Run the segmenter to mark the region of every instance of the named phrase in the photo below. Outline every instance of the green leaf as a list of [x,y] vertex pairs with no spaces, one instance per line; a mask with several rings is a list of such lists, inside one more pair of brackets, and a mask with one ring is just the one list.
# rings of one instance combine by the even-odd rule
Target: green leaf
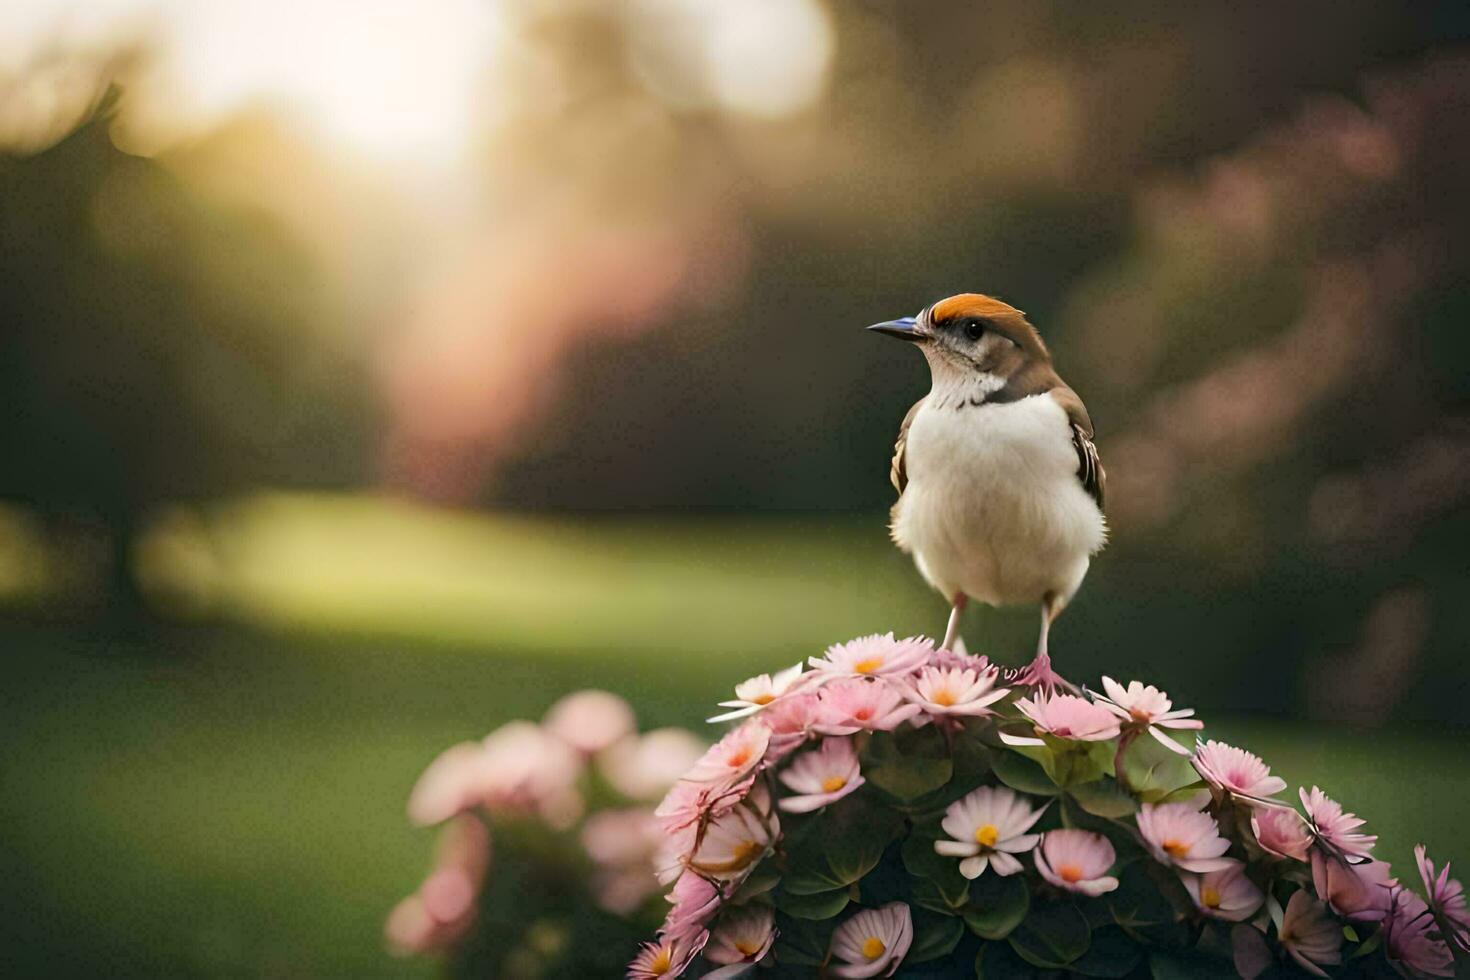
[[1015,752],[1005,751],[996,754],[993,765],[993,771],[997,778],[1007,786],[1020,792],[1036,795],[1055,796],[1060,789],[1047,774],[1040,764]]
[[1124,768],[1129,783],[1138,797],[1145,802],[1159,802],[1177,791],[1198,783],[1199,776],[1186,758],[1170,751],[1152,738],[1141,738],[1133,742],[1125,756]]
[[1069,969],[1084,976],[1103,978],[1123,978],[1131,974],[1143,957],[1144,949],[1115,926],[1107,926],[1093,931],[1088,951],[1070,965]]
[[1206,791],[1206,785],[1203,780],[1198,780],[1174,790],[1156,799],[1150,800],[1144,802],[1166,803],[1179,802],[1192,802],[1202,791]]
[[1037,970],[1019,957],[1007,943],[989,942],[983,945],[976,957],[975,966],[975,973],[977,980],[1030,980],[1040,975]]
[[1175,917],[1175,909],[1159,890],[1148,872],[1149,859],[1143,859],[1124,866],[1118,874],[1120,886],[1106,896],[1106,902],[1112,910],[1115,921],[1127,929],[1134,930],[1172,922]]
[[939,828],[915,828],[905,840],[902,849],[903,863],[909,874],[920,880],[915,886],[917,897],[919,884],[927,885],[929,890],[924,893],[925,897],[941,899],[944,909],[955,910],[964,906],[970,893],[970,881],[959,872],[960,859],[937,854],[934,849],[935,837],[932,832]]
[[1058,786],[1066,787],[1095,780],[1111,769],[1112,742],[1080,742],[1043,736],[1052,750],[1049,764],[1043,763],[1046,772]]
[[826,892],[804,895],[790,893],[783,888],[775,892],[774,899],[777,909],[795,918],[809,920],[826,920],[835,917],[845,909],[851,899],[849,887]]
[[970,904],[963,914],[969,928],[983,939],[998,940],[1006,938],[1026,917],[1030,907],[1030,890],[1024,878],[1021,874],[1005,877],[989,871],[971,883]]
[[1383,931],[1381,927],[1372,932],[1347,958],[1351,960],[1368,955],[1376,951],[1382,944],[1384,937]]
[[878,803],[873,797],[860,791],[833,804],[823,815],[822,819],[808,824],[786,843],[791,859],[781,887],[793,894],[813,894],[842,888],[861,879],[877,865],[889,843],[903,830],[903,817]]
[[969,895],[968,882],[963,882],[963,887],[957,891],[949,890],[943,885],[931,879],[925,878],[915,878],[912,882],[911,895],[913,903],[920,907],[951,916],[958,915],[968,902]]
[[1114,779],[1106,777],[1097,781],[1071,786],[1067,791],[1082,809],[1095,816],[1111,819],[1116,819],[1131,815],[1137,811],[1138,805],[1135,799],[1120,787]]
[[1038,967],[1057,969],[1066,967],[1085,953],[1090,945],[1090,929],[1083,914],[1068,902],[1051,902],[1034,907],[1022,923],[1009,935],[1008,940],[1014,950],[1026,961]]
[[919,963],[949,955],[955,948],[964,934],[964,925],[958,918],[919,910],[913,913],[913,941],[904,963]]
[[772,863],[768,860],[762,862],[741,885],[729,899],[731,904],[743,904],[753,898],[771,891],[780,883],[781,876]]
[[806,966],[819,966],[826,958],[832,934],[839,923],[834,919],[822,921],[804,920],[778,913],[776,923],[779,933],[775,948],[777,961],[781,963]]
[[1195,950],[1171,951],[1154,951],[1149,958],[1150,970],[1154,980],[1238,980],[1238,975],[1231,961],[1210,956]]
[[953,765],[946,737],[936,724],[920,729],[909,729],[899,733],[875,733],[864,754],[863,774],[867,781],[900,801],[912,802],[945,786],[953,776]]

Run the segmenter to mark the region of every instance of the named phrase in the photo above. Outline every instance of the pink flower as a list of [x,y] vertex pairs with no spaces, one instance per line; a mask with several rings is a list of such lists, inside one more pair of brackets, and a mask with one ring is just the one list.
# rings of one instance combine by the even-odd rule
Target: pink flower
[[724,899],[722,892],[710,881],[693,872],[686,871],[679,877],[667,897],[671,907],[659,932],[661,938],[687,942],[703,932],[710,919],[718,912]]
[[941,648],[935,650],[930,657],[928,665],[943,669],[968,669],[980,674],[994,669],[988,658],[983,655],[970,655],[962,638],[956,638],[953,649],[949,650]]
[[654,861],[665,836],[652,810],[647,808],[603,810],[590,816],[582,827],[581,840],[585,851],[597,866],[592,882],[598,904],[607,911],[620,915],[629,915],[660,889],[654,873]]
[[1284,780],[1270,775],[1270,770],[1259,757],[1249,752],[1211,739],[1198,748],[1192,760],[1194,767],[1205,781],[1215,788],[1247,799],[1265,799],[1287,788]]
[[1254,914],[1264,901],[1264,893],[1245,873],[1245,864],[1231,859],[1225,867],[1201,875],[1185,874],[1181,876],[1186,889],[1200,912],[1206,916],[1227,921],[1242,921]]
[[489,831],[481,820],[471,815],[460,815],[447,824],[440,833],[435,868],[416,892],[403,900],[393,909],[385,923],[385,937],[391,950],[398,955],[422,954],[452,948],[467,934],[476,917],[479,896],[489,864],[491,851]]
[[796,813],[810,812],[830,804],[853,792],[866,782],[860,773],[858,755],[849,738],[826,738],[818,749],[800,754],[780,775],[781,782],[798,794],[781,800],[778,805],[784,811]]
[[998,671],[992,670],[978,673],[971,669],[924,667],[916,679],[907,682],[902,689],[903,696],[933,716],[967,716],[980,717],[994,714],[987,706],[1006,697],[1011,691],[1006,688],[995,689],[994,685],[999,676]]
[[799,747],[813,734],[812,727],[818,719],[820,701],[815,694],[800,693],[790,695],[777,701],[762,713],[761,720],[772,730],[767,752],[767,763],[774,763]]
[[891,731],[921,711],[918,705],[906,703],[894,687],[886,683],[861,679],[839,680],[827,685],[821,690],[816,708],[817,718],[812,727],[814,731],[828,735],[850,735],[863,730]]
[[759,712],[785,695],[800,683],[804,665],[799,663],[774,675],[763,674],[750,678],[735,687],[735,700],[720,702],[719,706],[735,709],[708,719],[709,723],[718,723],[748,716]]
[[704,943],[700,941],[685,942],[664,940],[644,944],[629,966],[626,976],[629,980],[665,980],[681,976]]
[[1131,681],[1126,689],[1110,677],[1104,676],[1102,681],[1108,697],[1098,697],[1097,701],[1129,725],[1145,729],[1164,746],[1179,754],[1187,756],[1192,752],[1165,734],[1164,729],[1185,730],[1202,729],[1202,721],[1192,719],[1193,709],[1172,710],[1172,703],[1165,693],[1155,687],[1142,685],[1138,680]]
[[485,805],[493,809],[505,809],[514,812],[533,812],[552,826],[563,830],[575,823],[583,813],[583,800],[575,785],[584,770],[581,758],[565,743],[532,722],[511,722],[487,736],[483,743],[482,772]]
[[897,641],[891,632],[880,636],[876,634],[855,639],[847,643],[830,647],[823,658],[809,657],[809,664],[825,678],[894,676],[912,672],[928,661],[934,649],[932,641],[922,637],[912,637]]
[[1302,817],[1292,808],[1275,806],[1253,809],[1251,816],[1251,825],[1258,844],[1268,853],[1277,857],[1306,862],[1308,848],[1312,842],[1312,837]]
[[560,828],[570,827],[581,815],[584,803],[576,787],[584,766],[574,749],[533,723],[520,721],[503,726],[478,745],[466,743],[452,747],[433,761],[410,794],[409,817],[417,824],[431,824],[478,805],[526,815],[535,815]]
[[1437,936],[1437,925],[1429,907],[1423,899],[1409,891],[1401,890],[1398,894],[1391,914],[1384,925],[1388,956],[1413,972],[1432,976],[1451,977],[1456,975],[1454,957],[1446,943]]
[[636,720],[632,709],[624,699],[608,692],[597,690],[585,690],[565,696],[551,706],[543,720],[545,729],[584,755],[593,755],[636,732]]
[[1036,870],[1050,883],[1062,889],[1093,897],[1112,891],[1119,886],[1118,878],[1106,875],[1116,860],[1116,853],[1111,843],[1100,834],[1078,829],[1062,829],[1045,832],[1035,855]]
[[1137,817],[1138,828],[1150,852],[1159,862],[1176,866],[1186,871],[1202,873],[1222,870],[1236,863],[1222,856],[1229,848],[1229,841],[1220,835],[1218,826],[1211,815],[1186,802],[1161,804],[1144,803]]
[[682,863],[688,868],[713,879],[731,881],[743,879],[760,859],[769,854],[779,836],[779,822],[774,814],[764,814],[746,801],[715,817],[695,835],[692,851],[683,857]]
[[860,911],[841,924],[833,933],[829,955],[839,962],[829,970],[833,976],[844,978],[866,978],[892,975],[908,953],[913,938],[912,919],[909,907],[902,902],[891,902],[879,908]]
[[[709,942],[704,951],[704,958],[711,963],[724,965],[757,963],[768,953],[776,937],[773,910],[768,906],[749,905],[727,911],[711,933]],[[721,971],[715,971],[705,976],[716,976]]]
[[1342,929],[1328,914],[1324,904],[1311,898],[1304,889],[1293,893],[1283,914],[1276,904],[1272,902],[1272,916],[1277,928],[1278,942],[1304,970],[1318,977],[1328,977],[1320,966],[1339,964],[1341,960]]
[[621,740],[602,752],[597,761],[600,772],[610,785],[620,793],[633,800],[650,801],[659,799],[674,785],[678,778],[695,764],[708,748],[708,743],[686,730],[678,728],[664,728]]
[[1345,813],[1341,805],[1325,796],[1315,785],[1309,794],[1304,788],[1299,791],[1307,819],[1314,829],[1318,838],[1340,851],[1347,856],[1366,856],[1372,851],[1377,839],[1376,835],[1365,835],[1355,831],[1366,822],[1351,813]]
[[[1037,694],[1034,699],[1020,698],[1015,705],[1032,723],[1038,735],[1047,734],[1060,738],[1087,741],[1105,741],[1120,735],[1120,726],[1117,717],[1100,705],[1074,695],[1061,694],[1050,696]],[[1002,731],[1000,738],[1010,745],[1044,745],[1040,739],[1009,735]]]
[[1425,846],[1421,844],[1415,847],[1415,857],[1430,907],[1447,921],[1453,931],[1453,940],[1462,950],[1470,951],[1470,913],[1463,887],[1459,881],[1449,878],[1450,865],[1446,863],[1436,876],[1434,864],[1428,859]]
[[1376,922],[1386,917],[1391,909],[1396,880],[1390,876],[1390,865],[1381,861],[1369,861],[1354,865],[1335,855],[1324,854],[1320,849],[1313,849],[1311,856],[1314,888],[1319,898],[1327,903],[1338,915],[1350,920],[1364,922]]
[[447,748],[428,765],[412,789],[407,806],[409,818],[417,826],[431,826],[478,806],[483,800],[482,772],[483,746],[477,742],[465,742]]
[[1040,835],[1027,833],[1044,812],[1045,807],[1032,808],[1025,799],[1007,787],[980,787],[950,805],[942,822],[943,829],[953,839],[935,841],[934,849],[940,855],[963,858],[959,866],[960,874],[969,879],[977,878],[990,866],[1000,876],[1009,876],[1023,869],[1015,855],[1033,850]]
[[672,788],[654,811],[666,834],[672,834],[685,829],[705,818],[720,815],[745,799],[755,784],[756,774],[752,772],[736,783],[701,783],[681,781]]
[[757,721],[747,723],[731,731],[707,751],[683,777],[681,781],[699,784],[729,784],[737,782],[754,771],[764,758],[770,738],[770,729],[764,724]]
[[1243,980],[1254,980],[1273,966],[1275,959],[1260,929],[1243,923],[1235,926],[1231,932],[1233,959],[1237,972]]

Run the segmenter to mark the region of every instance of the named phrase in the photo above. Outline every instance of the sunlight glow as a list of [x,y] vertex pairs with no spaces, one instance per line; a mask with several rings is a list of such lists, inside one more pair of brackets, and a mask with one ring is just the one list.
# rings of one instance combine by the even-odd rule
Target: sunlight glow
[[352,4],[329,0],[112,0],[86,12],[73,0],[40,0],[0,10],[0,69],[23,66],[55,45],[85,46],[137,39],[155,58],[130,92],[144,132],[136,148],[149,151],[209,129],[231,114],[261,104],[369,157],[395,163],[453,165],[464,160],[487,87],[479,83],[497,44],[497,5],[473,0],[423,0],[417,3],[367,2]]

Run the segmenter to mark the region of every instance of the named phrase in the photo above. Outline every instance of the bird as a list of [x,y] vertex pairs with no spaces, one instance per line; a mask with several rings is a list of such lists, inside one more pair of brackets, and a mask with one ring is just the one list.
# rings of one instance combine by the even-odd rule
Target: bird
[[899,548],[912,556],[920,575],[952,605],[942,647],[952,651],[969,598],[993,607],[1040,603],[1040,631],[1033,663],[1008,678],[1046,693],[1077,689],[1054,670],[1047,646],[1051,625],[1076,594],[1094,557],[1106,545],[1108,530],[1104,509],[1106,476],[1095,445],[1093,424],[1081,398],[1058,375],[1046,344],[1022,311],[998,299],[978,293],[963,293],[935,302],[915,315],[873,324],[868,330],[915,344],[925,356],[931,372],[931,391],[912,406],[900,426],[889,473],[898,497],[891,510],[891,536]]

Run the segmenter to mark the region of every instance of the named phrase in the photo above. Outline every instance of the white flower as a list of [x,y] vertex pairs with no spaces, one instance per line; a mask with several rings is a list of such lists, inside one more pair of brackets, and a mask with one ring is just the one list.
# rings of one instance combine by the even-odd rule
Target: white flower
[[718,706],[734,709],[728,712],[709,718],[707,722],[716,723],[733,720],[757,713],[784,695],[800,682],[804,665],[800,663],[775,674],[763,674],[750,678],[735,687],[735,700],[720,702]]
[[1032,809],[1023,797],[1006,787],[981,787],[949,806],[941,826],[954,839],[935,841],[935,851],[940,855],[963,858],[958,868],[966,878],[973,879],[981,875],[989,865],[998,875],[1009,876],[1021,870],[1022,865],[1014,855],[1027,852],[1036,846],[1040,835],[1027,833],[1044,812],[1045,807]]
[[1011,693],[1007,688],[996,689],[994,685],[1000,673],[994,669],[979,671],[973,669],[925,667],[917,678],[907,683],[903,689],[904,696],[932,716],[970,716],[979,717],[992,714],[988,706]]
[[908,905],[895,901],[876,909],[869,909],[858,912],[837,928],[832,937],[830,955],[840,962],[829,969],[833,976],[844,978],[865,978],[893,975],[908,952],[913,939],[912,918]]
[[1193,719],[1194,709],[1172,709],[1172,703],[1165,693],[1151,685],[1146,686],[1135,679],[1125,688],[1110,677],[1105,676],[1101,679],[1108,696],[1094,695],[1097,702],[1126,722],[1146,729],[1155,739],[1175,753],[1185,756],[1192,755],[1190,750],[1165,734],[1164,729],[1195,730],[1203,728],[1203,722]]
[[710,821],[699,838],[697,847],[685,859],[687,867],[708,877],[724,880],[742,879],[759,860],[769,854],[779,834],[779,822],[774,814],[762,814],[757,807],[747,802],[736,806]]
[[782,782],[798,794],[781,800],[777,806],[788,812],[801,813],[813,811],[836,801],[858,789],[866,781],[860,774],[859,758],[850,738],[827,737],[819,748],[799,754],[780,776]]

